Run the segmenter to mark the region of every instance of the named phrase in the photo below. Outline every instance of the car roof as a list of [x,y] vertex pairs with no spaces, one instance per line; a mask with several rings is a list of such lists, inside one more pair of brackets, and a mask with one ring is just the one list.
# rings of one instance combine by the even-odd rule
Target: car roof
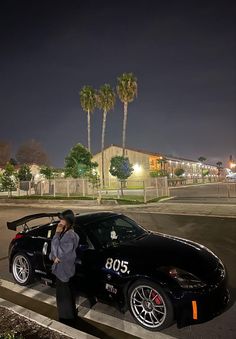
[[94,222],[98,222],[105,219],[121,215],[120,213],[110,212],[105,212],[107,211],[102,212],[98,211],[100,212],[90,212],[86,213],[76,214],[76,222],[74,223],[77,223],[81,225],[84,225],[89,224]]

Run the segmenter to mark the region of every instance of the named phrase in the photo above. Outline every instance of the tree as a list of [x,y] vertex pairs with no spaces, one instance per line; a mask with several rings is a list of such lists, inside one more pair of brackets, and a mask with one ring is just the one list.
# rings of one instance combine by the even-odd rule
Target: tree
[[115,94],[113,90],[109,84],[104,84],[100,89],[98,92],[97,97],[97,102],[98,108],[102,110],[103,112],[102,133],[101,145],[102,159],[102,166],[101,171],[102,183],[103,187],[105,185],[104,170],[104,147],[105,137],[106,123],[107,113],[114,108],[115,102]]
[[117,79],[118,83],[117,84],[117,93],[119,97],[119,98],[124,105],[123,129],[122,132],[122,149],[123,149],[122,153],[123,157],[125,156],[126,136],[127,121],[128,109],[128,104],[132,102],[137,95],[137,89],[138,87],[137,82],[137,78],[131,73],[124,73],[119,77]]
[[182,168],[176,168],[174,172],[174,174],[178,177],[184,176],[183,175],[185,172],[186,171]]
[[7,166],[5,165],[9,162],[11,153],[10,144],[4,141],[0,141],[0,167],[3,166],[1,167]]
[[[198,158],[198,160],[202,165],[207,159],[205,157],[201,156]],[[203,166],[201,169],[202,177],[204,177],[203,172]]]
[[30,172],[30,167],[27,165],[25,164],[21,166],[17,174],[17,177],[20,182],[20,189],[26,191],[28,196],[28,192],[31,185],[30,180],[31,182],[32,177],[31,170]]
[[10,196],[12,195],[12,191],[16,189],[16,175],[15,171],[14,166],[9,163],[7,163],[4,169],[4,171],[1,177],[1,184],[2,188],[4,191],[8,191],[8,196]]
[[130,164],[129,159],[126,157],[120,156],[116,156],[112,158],[111,159],[111,160],[109,172],[119,180],[121,185],[121,193],[123,197],[123,184],[127,178],[131,176],[131,175],[134,170],[132,164]]
[[90,128],[90,114],[95,110],[96,106],[96,91],[90,86],[85,86],[81,89],[80,94],[80,101],[82,109],[86,112],[87,112],[87,121],[88,141],[88,147],[89,153],[91,150],[91,140],[90,133],[91,135]]
[[18,172],[17,176],[20,181],[30,181],[32,179],[32,175],[30,169],[30,167],[26,164],[25,164],[21,166]]
[[204,163],[207,159],[205,157],[201,156],[198,158],[199,162]]
[[150,176],[155,178],[156,177],[167,177],[169,176],[167,171],[162,169],[160,170],[155,170],[150,172]]
[[49,194],[52,194],[54,188],[55,190],[55,186],[53,189],[53,187],[51,183],[51,180],[54,179],[55,176],[54,175],[53,168],[49,166],[44,166],[40,168],[40,174],[43,175],[46,180],[48,180],[49,190]]
[[15,158],[10,158],[9,163],[14,166],[16,166],[18,164]]
[[89,172],[88,177],[89,181],[92,185],[93,189],[95,188],[99,188],[100,186],[100,177],[98,173],[96,172],[98,171],[93,171],[93,170]]
[[43,149],[40,143],[33,139],[26,142],[19,147],[16,154],[16,159],[19,163],[20,164],[29,164],[29,165],[34,163],[38,165],[48,165],[49,161],[48,157],[46,153]]
[[65,159],[65,176],[68,177],[79,178],[88,176],[92,169],[96,168],[97,167],[97,163],[96,162],[92,162],[92,154],[81,144],[76,144],[70,151],[68,155]]
[[209,176],[209,170],[207,169],[203,169],[202,172],[203,177],[207,176],[208,174]]
[[44,166],[40,168],[40,174],[41,174],[46,178],[44,179],[50,180],[54,178],[54,175],[53,168],[48,166]]

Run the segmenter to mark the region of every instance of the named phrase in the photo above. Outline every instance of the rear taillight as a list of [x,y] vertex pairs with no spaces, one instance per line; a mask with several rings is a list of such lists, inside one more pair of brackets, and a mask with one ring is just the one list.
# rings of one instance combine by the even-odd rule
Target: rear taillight
[[14,240],[16,240],[24,237],[24,235],[19,233],[15,235],[17,236],[14,237]]

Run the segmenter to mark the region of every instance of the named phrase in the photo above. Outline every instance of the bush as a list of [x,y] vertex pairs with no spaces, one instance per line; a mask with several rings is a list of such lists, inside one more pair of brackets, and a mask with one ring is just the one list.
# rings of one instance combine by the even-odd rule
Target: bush
[[154,170],[156,171],[151,171],[150,174],[151,177],[169,177],[169,173],[165,170]]
[[178,177],[184,176],[183,175],[185,172],[183,168],[176,168],[174,172],[174,174]]
[[11,331],[12,332],[7,332],[3,334],[0,335],[0,339],[24,339],[24,337],[20,334],[15,333]]

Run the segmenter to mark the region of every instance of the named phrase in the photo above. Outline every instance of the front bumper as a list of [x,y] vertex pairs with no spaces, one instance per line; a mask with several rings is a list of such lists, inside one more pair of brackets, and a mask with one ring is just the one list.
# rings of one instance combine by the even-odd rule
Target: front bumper
[[190,291],[185,290],[179,300],[175,302],[175,311],[177,324],[178,328],[180,328],[189,325],[202,323],[212,319],[223,312],[227,305],[230,297],[229,292],[226,285],[226,281],[222,281],[219,285],[206,288],[200,290]]

